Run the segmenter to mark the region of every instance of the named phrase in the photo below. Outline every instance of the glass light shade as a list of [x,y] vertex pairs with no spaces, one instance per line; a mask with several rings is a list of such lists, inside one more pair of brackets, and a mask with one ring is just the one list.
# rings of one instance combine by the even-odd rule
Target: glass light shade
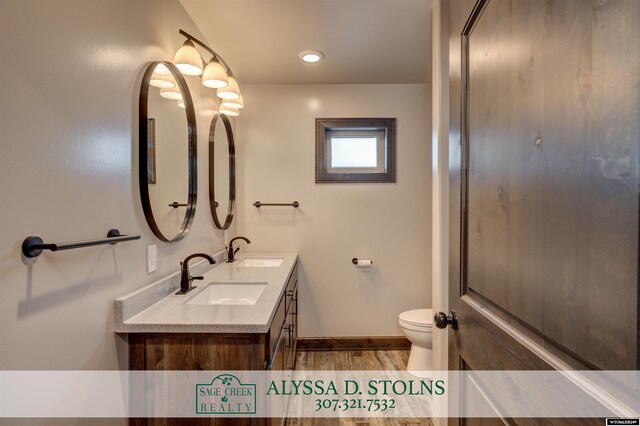
[[203,74],[202,60],[193,43],[189,40],[186,40],[183,45],[176,53],[173,61],[182,74],[197,76]]
[[180,88],[175,87],[173,88],[162,88],[160,91],[160,95],[165,98],[167,99],[174,100],[182,100],[182,95],[179,89]]
[[240,98],[240,92],[239,87],[234,77],[228,77],[228,82],[229,86],[225,88],[219,88],[216,93],[218,97],[227,100],[234,100]]
[[241,95],[238,99],[226,99],[222,101],[221,105],[224,107],[229,108],[240,109],[244,107],[243,98]]
[[185,109],[185,104],[183,100],[180,100],[178,103],[178,107]]
[[164,64],[161,63],[157,65],[154,71],[155,76],[156,75],[160,75],[167,76],[171,75],[171,73],[168,67]]
[[151,78],[149,84],[154,87],[161,88],[172,88],[176,87],[176,83],[171,75],[163,75],[154,73]]
[[222,106],[220,106],[219,111],[222,114],[232,117],[236,117],[239,115],[239,111],[237,109],[229,108]]
[[229,86],[228,79],[226,71],[222,65],[216,60],[212,59],[207,65],[202,76],[202,84],[207,87],[212,88],[224,88]]

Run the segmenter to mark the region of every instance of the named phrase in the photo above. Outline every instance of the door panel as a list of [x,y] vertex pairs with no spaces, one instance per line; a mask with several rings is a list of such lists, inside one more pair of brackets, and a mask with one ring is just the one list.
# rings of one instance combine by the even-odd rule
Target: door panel
[[[629,296],[637,293],[638,157],[637,131],[638,127],[638,54],[631,60],[623,46],[612,46],[611,39],[624,41],[639,24],[620,17],[626,11],[639,18],[640,2],[611,1],[603,8],[584,1],[549,2],[543,8],[538,1],[488,1],[468,37],[468,137],[469,141],[468,218],[469,233],[467,286],[597,368],[632,369],[637,365],[636,327],[627,327],[627,319],[636,317],[637,298]],[[635,39],[627,42],[639,53],[637,27]]]
[[450,306],[458,312],[459,330],[450,332],[450,367],[482,370],[575,368],[582,369],[638,369],[638,262],[640,130],[640,0],[587,1],[583,0],[457,0],[450,2],[450,83]]

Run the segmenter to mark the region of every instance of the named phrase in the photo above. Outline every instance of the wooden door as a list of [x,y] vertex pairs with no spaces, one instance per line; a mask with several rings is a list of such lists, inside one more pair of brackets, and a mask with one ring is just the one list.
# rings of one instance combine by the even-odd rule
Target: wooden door
[[[578,369],[639,370],[638,283],[640,116],[640,1],[636,0],[451,0],[449,13],[450,117],[450,307],[457,313],[458,329],[449,331],[450,369],[487,370],[540,370],[570,368]],[[540,423],[533,419],[462,421],[468,423]],[[602,420],[581,420],[579,424],[605,424]]]

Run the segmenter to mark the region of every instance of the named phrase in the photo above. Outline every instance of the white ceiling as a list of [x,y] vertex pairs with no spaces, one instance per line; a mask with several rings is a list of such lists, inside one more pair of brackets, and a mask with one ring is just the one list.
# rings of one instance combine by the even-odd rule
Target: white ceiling
[[[207,43],[229,63],[240,83],[427,83],[431,81],[431,0],[180,0],[205,37]],[[298,57],[299,51],[315,48],[325,53],[325,59],[315,64],[304,64]]]

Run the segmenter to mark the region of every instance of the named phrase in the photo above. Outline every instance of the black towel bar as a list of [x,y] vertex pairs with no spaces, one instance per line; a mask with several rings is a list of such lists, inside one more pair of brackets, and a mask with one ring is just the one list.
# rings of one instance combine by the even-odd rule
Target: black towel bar
[[167,206],[175,208],[181,207],[185,207],[189,205],[186,203],[179,203],[176,201],[175,201]]
[[42,252],[43,250],[58,251],[108,244],[114,244],[126,241],[137,240],[141,238],[139,235],[121,235],[117,229],[110,229],[105,239],[86,240],[82,241],[55,243],[45,243],[39,236],[29,236],[23,241],[22,248],[22,252],[26,258],[31,258],[38,257]]
[[259,201],[257,201],[252,204],[257,208],[259,208],[263,206],[291,206],[295,208],[299,207],[299,202],[295,201],[291,203],[262,203]]

